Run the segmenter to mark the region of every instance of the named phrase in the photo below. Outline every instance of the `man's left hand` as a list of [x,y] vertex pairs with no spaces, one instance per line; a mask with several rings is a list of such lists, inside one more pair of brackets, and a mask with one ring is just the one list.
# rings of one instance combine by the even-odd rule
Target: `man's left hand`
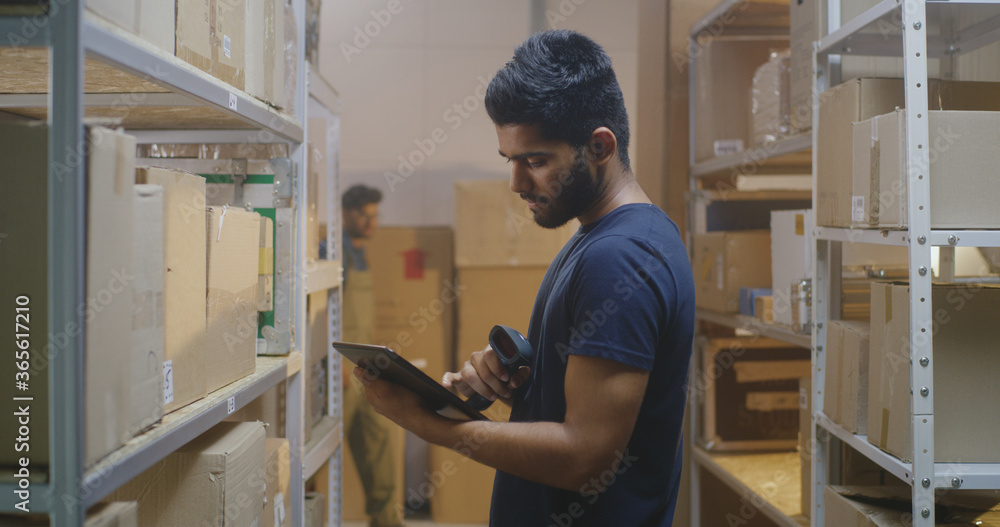
[[425,420],[434,415],[423,404],[421,400],[414,392],[396,384],[372,375],[365,368],[355,367],[353,371],[355,376],[365,387],[365,398],[375,411],[391,420],[404,428],[411,430],[420,424],[420,420]]

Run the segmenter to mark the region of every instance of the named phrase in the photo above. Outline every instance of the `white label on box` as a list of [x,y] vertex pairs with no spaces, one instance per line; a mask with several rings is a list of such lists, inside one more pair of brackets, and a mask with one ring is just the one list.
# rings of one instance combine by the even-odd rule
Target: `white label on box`
[[724,279],[723,258],[722,254],[718,254],[717,257],[716,267],[717,269],[717,289],[721,291],[724,289]]
[[852,198],[852,213],[853,221],[858,222],[866,222],[865,213],[865,197],[862,195],[854,195]]
[[277,492],[275,496],[274,513],[274,525],[278,526],[282,525],[286,516],[283,500],[283,496],[281,492]]
[[226,58],[231,58],[231,38],[227,35],[223,35],[223,46],[224,54]]
[[163,375],[164,397],[164,404],[169,404],[173,402],[174,397],[172,360],[166,360],[163,365]]
[[229,93],[229,108],[234,111],[237,111],[237,103],[238,99],[235,93]]
[[227,406],[228,414],[232,414],[236,409],[235,401],[235,397],[233,396],[228,398],[227,402]]
[[744,151],[744,144],[742,139],[723,139],[719,140],[716,140],[713,145],[714,149],[714,156],[719,157],[733,154]]

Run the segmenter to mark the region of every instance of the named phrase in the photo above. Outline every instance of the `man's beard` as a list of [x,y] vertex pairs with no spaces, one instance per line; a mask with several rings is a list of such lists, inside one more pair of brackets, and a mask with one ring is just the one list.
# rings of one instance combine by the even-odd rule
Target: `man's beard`
[[534,196],[540,207],[534,214],[534,220],[539,226],[549,229],[554,229],[562,226],[588,209],[596,201],[600,188],[600,182],[590,174],[588,160],[582,147],[578,152],[568,175],[553,183],[549,196]]

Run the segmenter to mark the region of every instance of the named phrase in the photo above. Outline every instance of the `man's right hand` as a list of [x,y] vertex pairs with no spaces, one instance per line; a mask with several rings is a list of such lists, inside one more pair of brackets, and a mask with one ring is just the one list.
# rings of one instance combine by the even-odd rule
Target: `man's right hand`
[[491,347],[487,345],[485,349],[473,353],[469,359],[458,372],[449,372],[444,374],[442,384],[447,388],[454,388],[467,397],[471,397],[475,393],[482,395],[491,401],[508,399],[513,395],[513,391],[524,383],[530,375],[530,367],[522,366],[515,375],[510,376],[499,360]]

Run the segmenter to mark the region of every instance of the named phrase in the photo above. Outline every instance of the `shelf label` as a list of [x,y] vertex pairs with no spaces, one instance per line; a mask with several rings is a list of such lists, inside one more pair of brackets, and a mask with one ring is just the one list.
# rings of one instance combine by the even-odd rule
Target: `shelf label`
[[233,396],[228,398],[227,402],[228,408],[228,414],[232,414],[235,410],[236,409],[235,400],[235,396]]
[[238,99],[235,93],[229,93],[229,108],[234,111],[237,111],[237,105]]
[[224,35],[223,40],[223,44],[224,54],[226,58],[231,58],[231,40],[228,35]]
[[174,400],[174,388],[173,377],[172,360],[168,360],[163,363],[163,376],[164,398],[164,404],[171,404]]

